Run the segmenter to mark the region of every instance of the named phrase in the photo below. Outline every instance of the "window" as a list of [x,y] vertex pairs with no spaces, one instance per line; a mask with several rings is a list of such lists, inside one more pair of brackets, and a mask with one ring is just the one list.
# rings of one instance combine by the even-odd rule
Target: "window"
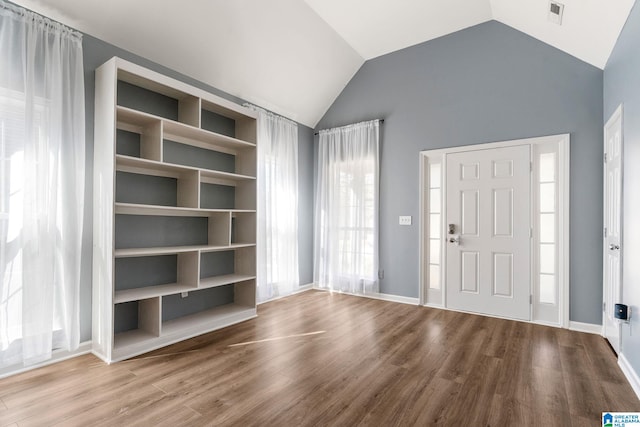
[[247,103],[248,107],[258,112],[257,170],[257,230],[260,237],[257,242],[257,283],[258,301],[264,301],[280,296],[292,294],[299,286],[298,245],[298,129],[296,123]]
[[533,292],[534,296],[533,313],[533,321],[554,324],[568,324],[569,249],[569,189],[568,185],[569,171],[569,140],[567,135],[554,138],[548,137],[549,141],[534,145],[532,150],[534,163],[532,182],[534,192],[533,215]]
[[337,166],[339,177],[338,193],[340,197],[339,202],[339,230],[338,235],[339,269],[342,282],[347,282],[360,277],[369,281],[375,281],[374,272],[375,219],[374,192],[375,179],[374,174],[375,165],[373,159],[359,160],[356,169],[364,173],[352,173],[349,162],[342,162]]
[[378,293],[378,211],[379,189],[378,166],[378,120],[343,127],[320,132],[318,155],[318,183],[316,195],[315,233],[314,240],[315,257],[314,280],[316,286],[348,293]]
[[538,300],[542,304],[557,304],[557,285],[556,274],[557,254],[556,245],[557,239],[556,232],[557,212],[556,189],[556,153],[552,152],[540,153],[539,160],[538,182],[539,192],[537,211],[539,222],[538,250],[539,286]]
[[441,287],[441,277],[440,273],[441,269],[441,207],[442,203],[441,198],[441,164],[437,162],[429,163],[429,205],[428,209],[429,213],[429,243],[428,241],[429,265],[428,280],[429,288],[439,290]]
[[0,274],[2,278],[0,290],[0,367],[34,364],[49,359],[54,348],[75,349],[79,343],[79,291],[84,203],[84,160],[85,156],[84,125],[84,89],[81,36],[58,23],[0,0],[0,78]]

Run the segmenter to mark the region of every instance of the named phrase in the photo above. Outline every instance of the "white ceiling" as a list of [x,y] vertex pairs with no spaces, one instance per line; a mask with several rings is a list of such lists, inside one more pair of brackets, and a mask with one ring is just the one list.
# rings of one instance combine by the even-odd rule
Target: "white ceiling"
[[484,22],[492,19],[491,7],[488,0],[319,0],[304,0],[364,58],[369,59],[429,40]]
[[211,0],[193,0],[183,3],[166,0],[11,0],[16,3],[239,97],[312,127],[317,123],[364,61],[493,19],[511,26],[599,68],[603,69],[635,0],[560,0],[565,6],[562,27],[547,21],[548,0]]
[[561,26],[551,23],[547,20],[548,0],[525,0],[521,1],[507,0],[490,0],[493,18],[572,55],[603,70],[630,12],[635,0],[559,0],[564,6],[564,14]]

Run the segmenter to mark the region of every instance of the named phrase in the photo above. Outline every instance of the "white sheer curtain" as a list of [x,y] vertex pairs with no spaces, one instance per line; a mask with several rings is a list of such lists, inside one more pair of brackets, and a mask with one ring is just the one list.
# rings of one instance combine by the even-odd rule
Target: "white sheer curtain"
[[0,156],[0,269],[2,281],[0,291],[0,367],[34,364],[50,358],[53,349],[73,350],[79,346],[79,284],[85,165],[84,90],[81,35],[55,22],[0,0]]
[[257,218],[257,271],[258,301],[264,301],[291,293],[299,287],[298,252],[298,131],[297,124],[285,118],[276,115],[254,106],[247,105],[258,112],[258,128],[257,151],[258,155],[257,184],[258,213]]
[[314,277],[315,286],[343,292],[361,294],[378,292],[378,221],[379,187],[379,122],[375,120],[319,132],[318,165],[315,217],[314,256],[315,260]]

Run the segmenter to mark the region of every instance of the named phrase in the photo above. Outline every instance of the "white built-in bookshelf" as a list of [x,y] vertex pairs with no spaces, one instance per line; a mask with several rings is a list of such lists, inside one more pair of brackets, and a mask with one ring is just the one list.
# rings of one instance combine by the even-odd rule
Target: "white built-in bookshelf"
[[94,166],[93,352],[107,362],[122,360],[175,342],[255,317],[256,311],[256,113],[241,106],[184,83],[118,58],[113,58],[96,70]]

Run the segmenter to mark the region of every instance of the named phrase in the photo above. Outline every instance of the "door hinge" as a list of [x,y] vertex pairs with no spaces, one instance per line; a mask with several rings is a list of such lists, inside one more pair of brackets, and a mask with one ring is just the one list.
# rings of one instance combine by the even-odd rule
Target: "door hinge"
[[532,238],[533,238],[533,227],[530,227],[529,233],[529,237]]
[[606,302],[603,302],[603,312],[607,313],[606,312]]
[[608,232],[607,227],[604,227],[604,236],[606,239]]
[[534,304],[533,303],[533,295],[530,295],[530,305]]
[[605,151],[604,156],[604,163],[608,162],[607,161],[607,154]]

